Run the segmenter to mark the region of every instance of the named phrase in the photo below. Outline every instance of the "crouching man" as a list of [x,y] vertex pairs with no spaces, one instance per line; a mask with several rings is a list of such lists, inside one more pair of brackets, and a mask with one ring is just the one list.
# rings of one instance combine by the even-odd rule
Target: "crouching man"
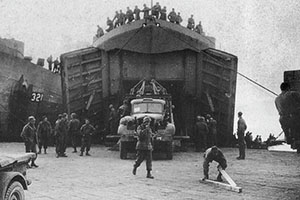
[[[221,150],[215,146],[212,147],[207,149],[204,154],[204,159],[203,166],[204,178],[201,180],[209,179],[208,173],[209,171],[209,163],[212,163],[210,162],[215,161],[219,163],[218,167],[220,166],[224,170],[225,170],[227,166],[227,162]],[[222,181],[221,175],[222,176],[221,172],[220,171],[217,177],[217,181],[221,181],[220,182]]]
[[144,160],[146,160],[147,178],[151,178],[151,179],[155,178],[151,175],[152,165],[152,149],[153,151],[152,143],[152,139],[153,135],[152,131],[150,127],[150,123],[151,119],[147,116],[143,118],[143,122],[137,129],[138,141],[136,146],[137,154],[137,158],[135,162],[132,174],[136,175],[136,171],[137,169]]

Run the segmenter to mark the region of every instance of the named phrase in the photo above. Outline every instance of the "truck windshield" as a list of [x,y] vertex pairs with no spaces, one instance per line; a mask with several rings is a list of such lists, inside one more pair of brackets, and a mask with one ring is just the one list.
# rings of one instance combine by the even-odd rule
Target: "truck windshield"
[[138,103],[133,105],[133,113],[162,113],[163,111],[163,105],[159,103],[155,103],[151,102],[152,103]]

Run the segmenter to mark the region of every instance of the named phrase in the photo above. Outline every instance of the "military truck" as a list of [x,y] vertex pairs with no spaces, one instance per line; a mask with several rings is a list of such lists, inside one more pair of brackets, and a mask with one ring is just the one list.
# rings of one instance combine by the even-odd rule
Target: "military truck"
[[165,153],[167,159],[173,159],[173,137],[175,133],[175,128],[172,110],[173,108],[171,96],[167,92],[165,88],[153,79],[150,81],[142,80],[136,85],[131,89],[130,94],[125,97],[128,102],[130,102],[130,116],[126,116],[121,118],[119,127],[117,133],[121,135],[120,144],[120,159],[127,159],[127,152],[135,152],[135,146],[137,140],[135,134],[136,129],[142,122],[144,117],[147,116],[151,118],[151,123],[150,125],[152,130],[155,134],[153,142],[154,149],[154,153]]
[[[290,84],[291,88],[291,90],[300,92],[300,70],[294,70],[290,71],[285,71],[284,74],[284,82],[288,82]],[[291,148],[293,149],[297,149],[297,153],[300,153],[300,134],[299,132],[300,130],[298,130],[298,136],[297,134],[295,138],[293,138],[293,142],[291,144]]]

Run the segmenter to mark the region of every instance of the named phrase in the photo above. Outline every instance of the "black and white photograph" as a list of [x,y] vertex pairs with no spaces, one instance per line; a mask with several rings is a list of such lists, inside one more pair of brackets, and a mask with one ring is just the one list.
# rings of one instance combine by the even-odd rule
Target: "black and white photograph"
[[200,199],[245,200],[300,200],[300,0],[190,0],[186,1],[174,0],[26,0],[0,0],[0,200],[93,200],[196,200]]

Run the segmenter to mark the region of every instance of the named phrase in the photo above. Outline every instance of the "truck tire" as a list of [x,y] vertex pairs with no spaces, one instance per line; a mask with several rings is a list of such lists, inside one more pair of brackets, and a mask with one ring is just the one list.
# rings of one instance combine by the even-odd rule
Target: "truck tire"
[[10,184],[5,194],[5,196],[4,200],[25,200],[25,196],[23,187],[20,182],[16,181],[14,181],[14,182]]

